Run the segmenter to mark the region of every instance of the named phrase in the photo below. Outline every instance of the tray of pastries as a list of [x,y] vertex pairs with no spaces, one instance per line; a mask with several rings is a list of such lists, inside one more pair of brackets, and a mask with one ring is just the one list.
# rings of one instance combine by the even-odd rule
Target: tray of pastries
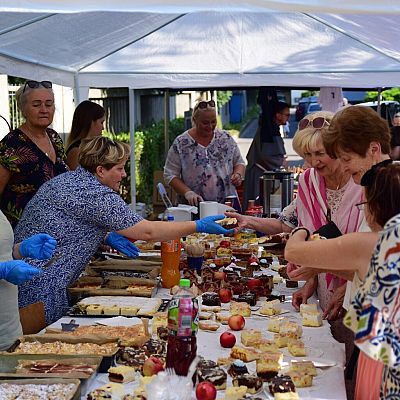
[[18,354],[6,356],[0,356],[0,378],[41,378],[45,377],[60,378],[83,379],[88,379],[96,373],[102,360],[100,356],[94,357],[76,358],[48,355],[35,355],[34,358],[27,358]]
[[67,288],[72,297],[76,299],[78,298],[96,295],[111,296],[128,296],[151,297],[158,283],[157,279],[147,279],[118,276],[110,276],[106,278],[93,276],[82,276]]
[[46,399],[69,400],[78,400],[80,397],[80,381],[76,379],[70,379],[55,378],[51,379],[30,379],[4,380],[0,381],[0,399],[4,400],[25,399]]
[[71,308],[67,314],[70,316],[105,317],[107,316],[111,317],[120,315],[125,316],[138,316],[151,317],[165,306],[170,301],[157,298],[151,298],[127,296],[94,296],[81,299],[76,305]]

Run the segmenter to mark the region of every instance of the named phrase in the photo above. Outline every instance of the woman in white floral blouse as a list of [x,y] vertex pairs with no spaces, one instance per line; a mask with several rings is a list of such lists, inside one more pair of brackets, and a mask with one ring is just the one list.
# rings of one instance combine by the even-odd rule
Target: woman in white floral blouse
[[227,131],[216,128],[217,121],[216,116],[216,105],[213,99],[209,101],[200,101],[195,105],[192,116],[192,123],[193,127],[177,137],[170,148],[167,157],[164,169],[164,179],[180,196],[182,200],[192,205],[198,205],[199,201],[207,200],[224,203],[226,196],[237,195],[236,188],[241,185],[245,170],[245,164],[237,144]]

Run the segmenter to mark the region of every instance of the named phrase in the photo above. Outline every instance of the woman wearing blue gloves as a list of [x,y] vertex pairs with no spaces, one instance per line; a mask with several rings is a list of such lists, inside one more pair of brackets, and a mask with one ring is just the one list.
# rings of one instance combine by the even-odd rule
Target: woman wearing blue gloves
[[[226,234],[231,232],[216,224],[214,220],[223,219],[223,215],[208,217],[197,221],[175,222],[147,221],[133,211],[123,200],[118,193],[121,181],[126,175],[124,167],[131,151],[127,144],[116,142],[104,137],[83,140],[80,146],[79,166],[76,170],[65,173],[43,184],[24,210],[21,220],[15,230],[16,239],[21,240],[39,232],[47,232],[56,238],[58,244],[53,263],[45,268],[43,272],[19,288],[19,303],[21,307],[41,301],[45,304],[46,323],[51,323],[63,316],[68,309],[67,287],[77,279],[99,246],[105,243],[130,257],[136,257],[140,251],[127,239],[156,240],[168,240],[198,232]],[[35,260],[34,265],[40,268],[45,263]]]
[[18,290],[17,286],[31,279],[35,276],[41,273],[41,271],[22,260],[13,260],[13,258],[47,259],[51,257],[57,244],[56,240],[46,234],[39,233],[27,239],[13,247],[14,238],[12,228],[4,214],[0,210],[0,319],[0,351],[6,350],[22,332],[19,316],[18,303]]

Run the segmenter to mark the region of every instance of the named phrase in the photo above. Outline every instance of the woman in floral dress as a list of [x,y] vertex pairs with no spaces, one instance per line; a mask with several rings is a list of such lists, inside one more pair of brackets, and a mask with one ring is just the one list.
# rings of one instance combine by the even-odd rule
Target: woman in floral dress
[[55,109],[52,83],[48,81],[27,81],[16,93],[17,104],[26,120],[18,128],[7,134],[0,142],[0,208],[14,228],[20,219],[26,205],[43,183],[60,174],[66,172],[68,168],[65,162],[65,155],[63,143],[58,134],[49,127],[53,120]]
[[224,203],[226,197],[232,195],[237,196],[236,188],[241,185],[245,170],[245,163],[235,142],[228,132],[216,128],[217,121],[216,116],[216,105],[214,100],[207,101],[200,101],[194,108],[192,116],[192,128],[177,137],[169,150],[164,169],[164,179],[180,196],[182,200],[192,205],[198,205],[199,201],[207,200]]

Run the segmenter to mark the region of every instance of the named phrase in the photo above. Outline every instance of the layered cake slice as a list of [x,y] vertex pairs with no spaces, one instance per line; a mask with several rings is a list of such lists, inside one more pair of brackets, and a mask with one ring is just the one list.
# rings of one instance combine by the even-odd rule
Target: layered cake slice
[[265,339],[264,338],[260,340],[253,345],[255,348],[263,352],[277,352],[279,348],[276,343],[273,340]]
[[279,393],[294,392],[296,391],[294,383],[289,375],[280,375],[271,379],[269,383],[269,389],[271,394],[274,395],[275,393]]
[[312,361],[292,361],[291,364],[290,371],[304,373],[313,376],[317,376],[317,371]]
[[256,393],[262,388],[263,384],[263,380],[259,377],[254,375],[248,374],[244,374],[236,376],[232,380],[232,385],[238,387],[243,386],[247,387],[247,392],[251,394],[255,394]]
[[243,399],[247,392],[247,387],[245,386],[241,386],[237,387],[228,387],[225,392],[225,395],[224,400],[239,400]]
[[304,343],[300,340],[296,339],[290,339],[289,337],[288,342],[288,350],[290,354],[296,357],[305,356],[306,356],[306,351]]
[[244,302],[237,302],[231,301],[230,306],[230,311],[231,315],[241,315],[245,317],[247,317],[251,316],[251,311],[250,306],[248,303]]
[[297,372],[291,371],[287,374],[289,374],[293,381],[296,388],[301,388],[308,387],[312,386],[313,380],[313,376],[303,372]]
[[274,353],[263,353],[256,361],[256,371],[258,376],[265,380],[268,380],[277,375],[281,367],[282,362],[283,358],[283,354],[279,352],[278,353]]
[[303,312],[302,317],[302,324],[303,326],[312,327],[318,327],[322,326],[322,314],[318,311],[309,311],[307,312]]
[[230,357],[235,359],[239,359],[245,362],[250,362],[256,360],[260,357],[260,352],[257,350],[252,348],[246,347],[234,346],[231,350]]
[[290,322],[289,321],[287,318],[283,317],[277,317],[269,320],[267,327],[267,330],[271,332],[278,333],[280,332],[280,325],[286,322]]
[[122,383],[126,383],[131,382],[135,380],[135,374],[136,370],[132,367],[126,366],[118,366],[116,367],[111,367],[108,369],[109,379],[111,382]]
[[280,328],[279,333],[290,338],[294,338],[299,339],[302,335],[302,327],[296,323],[290,321],[286,321],[280,325]]
[[262,335],[261,331],[254,329],[246,329],[241,332],[241,343],[245,346],[253,346],[262,339]]
[[303,315],[303,313],[312,312],[316,312],[318,311],[316,303],[309,303],[307,304],[300,304],[300,314]]

